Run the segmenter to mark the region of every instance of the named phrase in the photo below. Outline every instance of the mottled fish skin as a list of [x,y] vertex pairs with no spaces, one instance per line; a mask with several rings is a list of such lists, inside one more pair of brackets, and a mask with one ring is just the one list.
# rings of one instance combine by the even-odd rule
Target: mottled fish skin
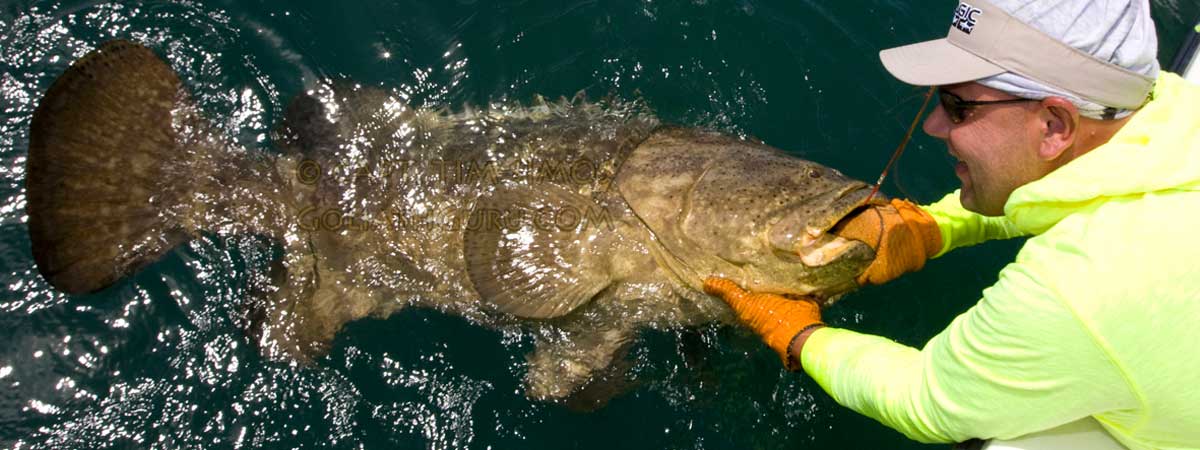
[[[479,198],[505,186],[528,185],[565,190],[593,200],[613,224],[588,232],[607,240],[616,239],[623,227],[640,226],[610,184],[621,161],[659,125],[654,117],[634,111],[635,105],[605,106],[597,104],[561,102],[511,110],[493,110],[455,114],[408,109],[393,93],[373,88],[338,88],[316,93],[327,106],[322,114],[334,124],[336,147],[314,149],[288,147],[287,142],[300,141],[286,135],[307,133],[282,126],[276,137],[285,156],[278,158],[279,173],[291,174],[288,188],[297,200],[286,207],[301,225],[323,270],[353,274],[354,281],[346,284],[367,288],[381,312],[411,304],[429,306],[488,323],[509,320],[482,307],[466,273],[462,235],[473,227],[471,214]],[[313,184],[304,173],[319,167],[320,178]],[[626,269],[634,272],[651,266],[647,258],[641,267]]]
[[[339,143],[334,148],[289,148],[283,153],[308,156],[281,158],[280,172],[296,171],[300,164],[321,164],[323,177],[315,186],[292,184],[322,211],[335,211],[354,225],[309,232],[308,239],[320,278],[344,280],[335,298],[343,304],[359,305],[354,313],[336,315],[327,337],[344,319],[364,315],[384,316],[406,305],[432,307],[492,326],[529,325],[547,327],[544,341],[530,358],[529,394],[537,398],[558,398],[569,394],[604,366],[639,327],[675,328],[733,319],[721,301],[700,293],[702,278],[714,274],[731,278],[752,289],[794,295],[811,295],[827,302],[856,287],[854,279],[873,258],[873,250],[857,241],[831,246],[825,231],[864,202],[870,187],[821,165],[790,156],[766,145],[702,130],[661,126],[642,106],[630,103],[593,104],[581,101],[453,114],[409,110],[396,95],[374,88],[334,89],[321,94],[337,138],[307,138],[294,141]],[[562,239],[587,256],[580,264],[602,260],[604,278],[594,296],[569,314],[531,322],[522,308],[495,307],[467,274],[471,262],[463,257],[464,234],[472,233],[471,213],[488,194],[514,186],[571,192],[590,200],[612,223],[578,227]],[[803,263],[798,253],[807,235],[811,247],[840,247],[836,256],[816,267]],[[506,293],[545,288],[518,284],[500,286]],[[536,261],[512,269],[541,270]],[[571,265],[561,276],[571,276],[584,268]],[[291,211],[304,222],[305,210]]]
[[[465,317],[484,326],[531,328],[538,337],[527,375],[527,395],[537,399],[565,398],[610,364],[641,326],[676,327],[732,319],[719,301],[678,284],[649,254],[644,227],[613,185],[620,165],[660,124],[636,103],[561,101],[525,107],[451,113],[408,109],[396,94],[379,89],[337,84],[312,92],[321,107],[299,117],[290,115],[273,136],[281,154],[276,160],[277,171],[287,182],[277,190],[290,200],[279,203],[279,214],[296,218],[271,234],[287,245],[279,294],[262,305],[265,310],[259,341],[271,354],[304,361],[320,355],[344,323],[366,316],[384,317],[406,306],[428,307]],[[589,200],[587,206],[565,205],[559,211],[597,211],[602,221],[568,230],[564,242],[601,265],[607,279],[587,305],[562,316],[534,319],[507,313],[483,299],[469,276],[463,236],[487,225],[475,209],[483,197],[515,186],[558,191]],[[563,267],[565,277],[582,268]],[[233,219],[253,221],[251,216]]]
[[[867,245],[830,236],[827,231],[866,200],[868,186],[821,165],[790,156],[764,144],[691,128],[665,127],[639,102],[535,101],[529,106],[496,105],[454,113],[411,108],[399,93],[341,83],[322,84],[293,101],[272,137],[277,151],[241,150],[213,132],[168,66],[139,44],[114,40],[72,67],[47,95],[33,122],[30,171],[31,231],[39,266],[52,284],[70,292],[95,292],[198,233],[265,235],[285,248],[266,296],[253,302],[253,337],[268,356],[307,363],[321,356],[344,323],[368,316],[382,318],[408,306],[430,307],[489,327],[530,330],[537,338],[526,376],[527,395],[539,399],[567,398],[621,356],[643,327],[667,329],[734,320],[727,306],[698,289],[705,276],[722,275],[754,290],[813,296],[827,303],[855,287],[854,279],[875,256]],[[109,198],[97,203],[54,194],[57,185],[88,193],[83,176],[93,177]],[[99,212],[119,233],[55,219]],[[74,100],[115,96],[156,98],[154,107]],[[101,248],[106,259],[82,258],[66,246],[78,243],[85,248]],[[122,165],[138,167],[129,189],[121,189]],[[101,122],[66,126],[61,118]],[[126,142],[153,142],[126,152]],[[96,65],[103,65],[112,74],[93,76]]]
[[[855,288],[854,279],[874,257],[873,249],[858,242],[827,246],[838,238],[824,233],[850,212],[865,203],[871,186],[816,163],[796,158],[761,143],[739,139],[704,130],[682,127],[659,130],[643,143],[623,167],[617,180],[622,195],[649,227],[681,282],[698,291],[704,278],[713,274],[732,279],[753,291],[810,296],[826,301]],[[814,254],[821,247],[836,253],[825,259]],[[812,256],[812,261],[800,261],[806,256]]]

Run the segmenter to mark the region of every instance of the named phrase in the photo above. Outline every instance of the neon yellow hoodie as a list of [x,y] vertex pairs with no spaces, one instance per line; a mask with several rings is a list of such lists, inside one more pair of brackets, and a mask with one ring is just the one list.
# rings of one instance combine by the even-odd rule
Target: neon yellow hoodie
[[836,401],[922,442],[957,442],[972,438],[1013,438],[1092,416],[1126,446],[1135,449],[1200,449],[1200,201],[1200,88],[1164,71],[1157,83],[1154,99],[1106,143],[1037,181],[1013,191],[1003,217],[987,218],[962,210],[955,193],[926,208],[937,220],[944,239],[943,252],[987,240],[1032,234],[1014,261],[1001,271],[998,283],[984,290],[982,299],[919,350],[882,338],[829,327],[812,333],[800,356],[804,368]]

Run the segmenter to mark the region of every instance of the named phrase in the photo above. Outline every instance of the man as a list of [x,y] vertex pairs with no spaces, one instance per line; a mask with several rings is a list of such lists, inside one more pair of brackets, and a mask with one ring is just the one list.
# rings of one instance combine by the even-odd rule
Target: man
[[957,442],[975,438],[1011,439],[1092,416],[1124,446],[1135,449],[1200,448],[1200,260],[1195,262],[1200,214],[1200,88],[1158,69],[1156,39],[1146,0],[1105,1],[964,0],[958,6],[947,38],[883,51],[880,58],[891,74],[910,84],[938,86],[940,104],[924,123],[924,131],[946,142],[962,184],[960,191],[924,208],[902,201],[863,210],[833,232],[875,246],[877,259],[858,280],[863,284],[879,284],[921,267],[927,258],[991,239],[1032,235],[982,299],[919,350],[882,338],[824,326],[814,302],[745,292],[728,280],[709,278],[705,290],[726,300],[742,320],[780,354],[788,367],[801,366],[838,402],[922,442]]

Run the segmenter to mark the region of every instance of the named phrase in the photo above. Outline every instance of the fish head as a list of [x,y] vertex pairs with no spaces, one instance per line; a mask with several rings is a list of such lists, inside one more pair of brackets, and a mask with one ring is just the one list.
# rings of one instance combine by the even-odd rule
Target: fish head
[[[622,167],[618,175],[618,189],[651,232],[665,262],[682,282],[696,288],[708,276],[731,278],[750,291],[814,297],[827,303],[858,286],[855,280],[874,259],[874,250],[863,242],[842,238],[829,232],[843,219],[866,204],[872,186],[848,177],[834,169],[790,155],[761,143],[693,129],[679,128],[660,131],[643,143]],[[883,203],[882,197],[869,203]]]

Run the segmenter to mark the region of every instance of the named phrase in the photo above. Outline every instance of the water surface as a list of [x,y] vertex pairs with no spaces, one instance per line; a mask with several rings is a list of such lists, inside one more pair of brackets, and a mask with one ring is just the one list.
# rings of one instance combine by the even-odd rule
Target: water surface
[[[24,171],[30,117],[41,95],[72,61],[111,37],[132,39],[150,46],[169,60],[219,127],[249,147],[271,150],[269,131],[292,96],[321,79],[347,78],[404,92],[413,106],[459,109],[465,104],[528,103],[534,95],[641,98],[666,121],[755,138],[863,179],[874,180],[918,105],[920,92],[890,79],[876,59],[878,49],[943,35],[954,2],[693,0],[689,1],[416,0],[343,2],[261,0],[127,3],[11,1],[0,6],[0,280],[0,407],[0,445],[12,448],[794,448],[912,448],[925,447],[833,403],[809,378],[783,372],[773,354],[742,329],[718,328],[642,334],[631,353],[633,381],[628,392],[595,412],[525,400],[520,384],[532,337],[494,331],[434,311],[409,309],[386,319],[354,322],[338,336],[331,353],[311,368],[264,361],[234,322],[248,286],[275,254],[259,240],[207,238],[185,245],[139,274],[100,294],[72,298],[55,292],[36,274],[25,224]],[[959,251],[885,287],[854,292],[826,314],[831,323],[920,345],[973,303],[1020,244],[1013,241]],[[927,202],[956,187],[951,162],[940,143],[918,135],[885,191]],[[1168,62],[1200,9],[1191,1],[1163,0],[1154,3],[1163,60]]]

